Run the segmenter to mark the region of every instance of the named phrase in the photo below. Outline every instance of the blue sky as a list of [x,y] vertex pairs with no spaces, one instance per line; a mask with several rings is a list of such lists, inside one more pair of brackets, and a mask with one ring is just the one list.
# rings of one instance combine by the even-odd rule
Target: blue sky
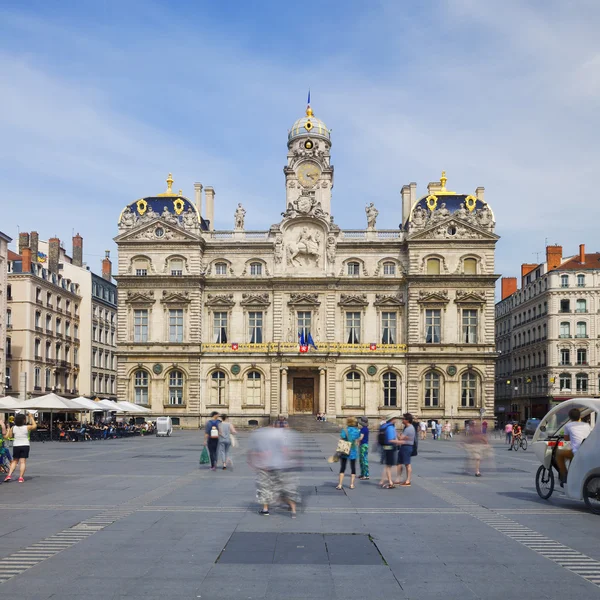
[[579,242],[598,252],[597,223],[600,212],[596,198],[600,116],[600,4],[595,0],[553,0],[337,1],[318,3],[179,1],[4,1],[0,7],[0,229],[16,238],[18,230],[37,230],[44,239],[58,234],[69,250],[73,230],[84,236],[84,259],[97,271],[105,249],[115,249],[116,222],[122,208],[134,199],[164,191],[166,174],[172,171],[177,189],[192,198],[194,180],[216,189],[216,228],[232,228],[236,203],[245,204],[248,229],[267,229],[285,207],[282,169],[285,163],[287,130],[304,111],[307,88],[311,87],[314,112],[332,129],[332,156],[336,170],[332,211],[342,228],[365,227],[364,205],[373,201],[380,211],[379,224],[396,225],[401,220],[400,188],[415,180],[420,193],[446,169],[451,190],[470,192],[482,184],[496,215],[498,234],[497,273],[517,274],[521,262],[534,262],[546,243],[562,243],[566,254],[575,254]]

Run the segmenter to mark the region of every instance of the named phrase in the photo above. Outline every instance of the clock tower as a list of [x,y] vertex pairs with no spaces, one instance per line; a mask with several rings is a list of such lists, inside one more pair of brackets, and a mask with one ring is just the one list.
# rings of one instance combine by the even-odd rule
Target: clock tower
[[313,198],[318,202],[325,213],[331,214],[331,192],[333,185],[333,167],[330,163],[330,131],[322,121],[315,116],[309,103],[304,117],[298,119],[288,133],[288,147],[287,164],[284,170],[286,185],[286,207],[303,195]]

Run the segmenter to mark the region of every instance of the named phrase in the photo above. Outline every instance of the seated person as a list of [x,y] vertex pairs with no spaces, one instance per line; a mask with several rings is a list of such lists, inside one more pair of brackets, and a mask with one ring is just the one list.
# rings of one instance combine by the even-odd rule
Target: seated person
[[567,473],[566,460],[572,460],[583,442],[591,432],[591,428],[589,424],[581,421],[581,411],[577,408],[572,408],[568,414],[570,421],[564,426],[564,440],[571,442],[571,448],[559,448],[556,453],[556,460],[559,470],[559,477],[562,488],[567,480]]

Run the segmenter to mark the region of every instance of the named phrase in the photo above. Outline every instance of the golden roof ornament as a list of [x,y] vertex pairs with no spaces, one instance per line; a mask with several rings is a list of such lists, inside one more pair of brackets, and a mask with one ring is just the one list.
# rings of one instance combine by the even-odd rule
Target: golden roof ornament
[[307,117],[311,117],[314,116],[313,111],[310,105],[308,105],[306,111],[306,115]]
[[157,194],[158,197],[172,196],[174,196],[178,195],[173,192],[172,187],[174,181],[172,175],[172,173],[169,173],[167,178],[166,181],[167,185],[167,189],[165,193]]
[[442,191],[446,191],[446,184],[447,180],[446,173],[443,169],[441,176],[440,181],[442,187]]

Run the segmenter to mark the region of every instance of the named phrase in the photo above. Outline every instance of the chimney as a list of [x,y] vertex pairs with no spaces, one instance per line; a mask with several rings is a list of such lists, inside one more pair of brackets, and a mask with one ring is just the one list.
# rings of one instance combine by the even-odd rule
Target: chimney
[[411,206],[410,188],[408,185],[404,185],[401,190],[402,204],[402,225],[406,224],[408,218],[409,218],[412,205]]
[[18,251],[19,255],[23,253],[23,249],[29,247],[30,242],[30,238],[29,233],[25,232],[21,232],[23,233],[19,233]]
[[75,266],[82,267],[83,263],[83,239],[78,232],[72,239],[72,262]]
[[558,268],[562,262],[562,246],[556,245],[552,246],[546,246],[546,254],[547,270],[548,272],[554,270]]
[[214,230],[214,200],[215,192],[213,187],[209,186],[205,187],[206,207],[206,218],[209,222],[209,230],[212,231]]
[[476,198],[483,202],[484,202],[485,188],[481,186],[479,187],[477,187],[475,191]]
[[517,277],[501,277],[501,299],[503,300],[511,295],[516,292],[518,288],[517,283]]
[[195,198],[195,202],[197,210],[199,215],[202,216],[202,193],[203,187],[201,183],[194,183]]
[[52,273],[58,273],[59,268],[60,244],[60,239],[55,237],[49,239],[48,244],[48,270]]
[[23,248],[22,253],[22,272],[26,273],[30,273],[31,271],[32,253],[31,249],[27,247],[28,248]]
[[112,263],[110,260],[110,251],[106,249],[105,253],[105,257],[102,261],[102,277],[110,282],[112,279]]
[[30,243],[29,247],[31,248],[31,258],[33,262],[38,262],[39,237],[38,232],[32,231],[30,234]]
[[585,246],[584,244],[580,244],[579,247],[579,261],[581,264],[585,264]]
[[522,264],[521,267],[521,276],[524,277],[535,269],[538,265],[539,264]]

